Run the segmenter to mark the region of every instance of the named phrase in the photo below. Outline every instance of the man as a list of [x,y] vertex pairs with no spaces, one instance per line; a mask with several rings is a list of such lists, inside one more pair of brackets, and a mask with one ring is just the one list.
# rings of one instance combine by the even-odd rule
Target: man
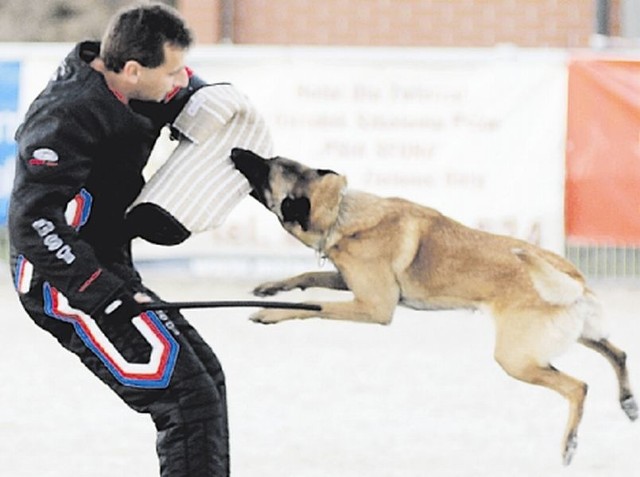
[[205,84],[185,67],[185,55],[193,41],[190,33],[176,11],[159,4],[146,4],[121,11],[110,23],[102,42],[81,42],[66,58],[41,94],[34,100],[15,136],[19,147],[9,221],[13,276],[22,305],[36,324],[53,335],[63,347],[76,354],[85,365],[135,410],[150,414],[158,431],[157,447],[161,476],[229,476],[228,426],[224,376],[218,360],[207,344],[178,312],[145,312],[142,303],[159,298],[143,285],[130,257],[130,233],[124,215],[144,185],[142,171],[162,127],[173,121],[192,93]]

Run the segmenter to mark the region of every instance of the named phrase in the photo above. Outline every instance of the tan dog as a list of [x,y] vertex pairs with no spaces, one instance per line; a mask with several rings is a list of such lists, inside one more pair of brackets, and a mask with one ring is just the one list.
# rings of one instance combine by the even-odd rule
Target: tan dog
[[602,326],[601,309],[593,293],[586,287],[584,279],[572,264],[557,255],[520,240],[468,228],[432,209],[398,198],[384,198],[347,189],[345,177],[328,170],[317,170],[281,157],[266,160],[249,151],[234,148],[231,160],[252,185],[254,197],[276,215],[285,229],[303,243],[329,259],[338,272],[311,272],[258,286],[253,293],[264,296],[298,288],[320,287],[352,291],[353,301],[318,303],[323,311],[265,309],[251,316],[254,321],[268,323],[315,317],[383,324],[390,324],[397,304],[420,310],[483,309],[494,317],[496,329],[495,359],[508,374],[517,379],[557,391],[570,402],[570,412],[562,447],[564,465],[570,464],[577,444],[577,431],[582,415],[588,385],[550,366],[550,362],[576,341],[602,354],[614,367],[619,383],[619,397],[622,408],[631,420],[638,418],[638,408],[629,385],[625,354],[609,342]]

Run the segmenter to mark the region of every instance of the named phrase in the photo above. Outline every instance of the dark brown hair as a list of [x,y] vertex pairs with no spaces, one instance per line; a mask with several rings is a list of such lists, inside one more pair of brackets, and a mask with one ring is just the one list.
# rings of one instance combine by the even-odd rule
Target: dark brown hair
[[186,49],[190,47],[193,41],[193,37],[179,13],[171,7],[158,3],[153,3],[128,8],[121,11],[112,19],[103,38],[101,48],[101,56],[108,70],[119,72],[127,61],[134,60],[146,67],[154,68],[161,65],[164,61],[164,44]]

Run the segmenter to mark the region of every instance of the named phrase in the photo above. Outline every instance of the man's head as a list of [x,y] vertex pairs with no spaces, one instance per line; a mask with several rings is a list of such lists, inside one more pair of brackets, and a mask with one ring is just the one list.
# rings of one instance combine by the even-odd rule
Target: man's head
[[119,74],[124,74],[132,83],[130,99],[152,100],[158,101],[177,86],[184,87],[188,81],[184,60],[186,52],[193,42],[192,35],[177,11],[165,5],[154,3],[127,8],[118,13],[111,21],[103,38],[101,48],[101,57],[107,70]]

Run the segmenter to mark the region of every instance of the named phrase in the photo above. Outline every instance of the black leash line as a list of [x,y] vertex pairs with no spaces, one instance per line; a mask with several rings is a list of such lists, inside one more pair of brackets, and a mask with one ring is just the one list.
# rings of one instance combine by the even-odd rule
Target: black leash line
[[284,309],[294,309],[314,311],[321,311],[321,306],[313,304],[303,303],[282,302],[272,301],[247,301],[219,300],[217,301],[195,301],[173,302],[153,302],[140,304],[148,311],[158,310],[181,309],[216,308],[239,307],[254,307]]

